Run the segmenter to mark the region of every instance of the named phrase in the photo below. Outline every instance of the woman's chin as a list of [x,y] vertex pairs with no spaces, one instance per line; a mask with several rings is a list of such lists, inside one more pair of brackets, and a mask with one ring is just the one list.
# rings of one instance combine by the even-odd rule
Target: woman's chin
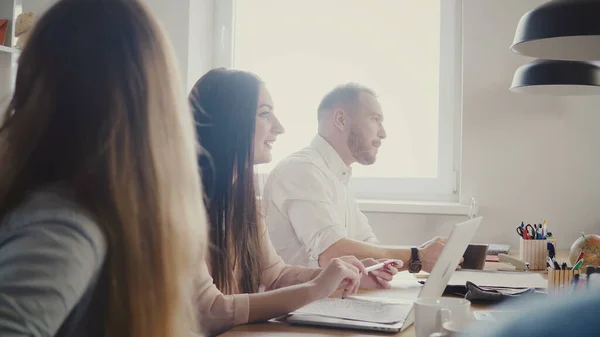
[[254,161],[254,165],[265,164],[269,163],[272,161],[272,157],[270,153],[266,154],[266,153],[256,157]]

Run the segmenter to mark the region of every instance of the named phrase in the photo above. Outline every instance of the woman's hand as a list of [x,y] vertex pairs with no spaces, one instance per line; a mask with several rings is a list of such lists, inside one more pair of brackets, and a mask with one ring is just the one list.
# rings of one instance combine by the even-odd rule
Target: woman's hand
[[332,259],[316,278],[312,280],[318,292],[320,298],[324,298],[330,295],[338,289],[344,289],[342,296],[343,297],[354,294],[358,291],[361,275],[364,275],[364,266],[359,260],[354,257],[344,257]]
[[[388,289],[392,287],[389,283],[398,272],[398,269],[402,268],[403,262],[399,260],[394,260],[396,261],[392,264],[377,270],[372,271],[368,274],[364,274],[361,279],[360,286],[361,288],[370,289]],[[383,262],[390,261],[387,259],[381,259],[377,260],[370,258],[361,260],[362,264],[366,267],[377,264]]]

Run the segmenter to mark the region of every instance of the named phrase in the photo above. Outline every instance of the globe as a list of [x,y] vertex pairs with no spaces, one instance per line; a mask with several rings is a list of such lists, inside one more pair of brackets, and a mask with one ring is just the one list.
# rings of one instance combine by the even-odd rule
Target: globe
[[572,267],[577,261],[576,260],[580,253],[583,252],[583,259],[584,261],[580,269],[585,272],[585,266],[600,266],[600,235],[586,234],[582,233],[582,234],[573,244],[570,250],[569,259]]

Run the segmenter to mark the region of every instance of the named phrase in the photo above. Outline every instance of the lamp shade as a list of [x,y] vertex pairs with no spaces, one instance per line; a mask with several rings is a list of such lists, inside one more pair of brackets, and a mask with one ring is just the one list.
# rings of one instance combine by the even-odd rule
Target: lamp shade
[[518,24],[511,49],[515,52],[527,56],[544,59],[563,60],[600,60],[600,0],[554,0],[543,4],[523,15]]
[[576,61],[544,60],[536,60],[519,67],[515,72],[510,90],[514,92],[540,94],[559,96],[571,96],[594,95],[600,94],[600,67],[593,63]]

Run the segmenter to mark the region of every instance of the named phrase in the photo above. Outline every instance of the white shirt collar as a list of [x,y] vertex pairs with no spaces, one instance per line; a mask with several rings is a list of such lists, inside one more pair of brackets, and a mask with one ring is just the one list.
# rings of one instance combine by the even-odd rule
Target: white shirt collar
[[339,154],[337,152],[322,136],[316,135],[311,142],[310,147],[315,149],[323,158],[326,164],[331,171],[345,184],[347,184],[352,174],[352,168],[347,166],[346,165]]

